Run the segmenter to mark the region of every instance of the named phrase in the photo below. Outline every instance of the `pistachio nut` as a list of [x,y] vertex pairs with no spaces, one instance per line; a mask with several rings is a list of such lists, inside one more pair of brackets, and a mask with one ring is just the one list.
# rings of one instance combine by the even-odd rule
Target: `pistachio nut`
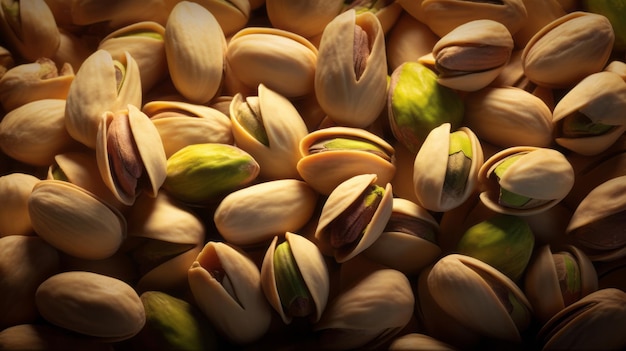
[[319,193],[328,195],[342,182],[354,176],[373,172],[377,175],[376,184],[384,186],[392,179],[395,173],[395,149],[383,139],[372,133],[359,128],[341,127],[335,126],[314,131],[305,136],[300,142],[299,148],[302,157],[297,164],[297,170],[301,177]]
[[589,256],[592,261],[611,261],[626,256],[626,239],[623,234],[623,222],[626,211],[626,197],[625,186],[626,174],[607,180],[596,187],[586,195],[575,210],[566,229],[566,233],[574,245],[578,247]]
[[329,195],[322,209],[315,233],[315,238],[333,248],[333,255],[339,264],[349,260],[371,246],[382,233],[392,213],[393,199],[391,186],[388,182],[384,188],[376,184],[377,176],[373,174],[362,174],[350,178],[339,184]]
[[0,46],[0,78],[10,69],[14,67],[16,64],[12,54],[8,49],[1,45]]
[[197,3],[188,1],[179,1],[174,7],[170,13],[165,27],[164,38],[165,51],[169,73],[173,84],[180,93],[188,100],[193,103],[203,104],[208,102],[219,93],[224,73],[224,57],[226,50],[226,42],[223,31],[214,15],[206,8]]
[[441,249],[438,245],[437,237],[439,233],[439,224],[427,210],[408,200],[396,197],[393,200],[391,215],[381,234],[371,246],[363,251],[363,255],[371,260],[400,271],[410,276],[416,274],[437,259],[441,253]]
[[158,131],[150,119],[135,106],[129,104],[123,110],[109,111],[103,114],[98,127],[96,150],[96,157],[100,174],[105,184],[121,203],[128,205],[132,205],[138,195],[144,191],[152,196],[156,196],[158,190],[163,184],[167,175],[165,151]]
[[479,182],[485,186],[479,197],[485,205],[492,210],[501,213],[517,215],[529,215],[539,213],[552,207],[562,200],[572,188],[574,183],[574,171],[572,166],[562,153],[554,149],[535,147],[518,146],[505,149],[490,157],[483,165],[479,171]]
[[572,86],[590,74],[601,71],[607,63],[612,50],[615,37],[611,24],[607,18],[601,15],[582,11],[576,11],[560,17],[549,23],[533,36],[524,48],[522,55],[522,60],[525,74],[532,81],[539,85],[554,88],[566,88]]
[[40,238],[36,236],[11,235],[0,238],[0,269],[3,273],[3,277],[0,283],[0,306],[3,312],[0,318],[0,328],[4,328],[25,323],[33,323],[37,321],[38,314],[34,299],[37,288],[42,282],[59,271],[59,255],[57,250]]
[[209,241],[204,247],[188,271],[189,285],[195,301],[200,310],[206,315],[217,330],[233,342],[237,344],[250,343],[259,339],[268,331],[272,316],[270,307],[262,291],[260,271],[256,264],[243,252],[222,242]]
[[561,249],[551,249],[549,245],[543,245],[537,248],[528,266],[524,279],[524,291],[533,307],[535,317],[543,324],[561,310],[598,289],[598,276],[592,262],[581,250],[574,246],[567,245]]
[[28,210],[28,200],[33,188],[39,181],[37,177],[26,173],[14,172],[0,177],[0,197],[2,201],[0,204],[0,237],[12,235],[31,235],[33,230]]
[[532,316],[532,307],[518,286],[504,274],[481,260],[469,256],[458,254],[450,254],[440,259],[432,268],[427,279],[428,288],[436,303],[445,311],[467,327],[487,337],[515,342],[521,342],[521,334],[530,324]]
[[417,351],[421,350],[440,351],[452,351],[456,350],[454,347],[446,343],[436,339],[426,334],[416,333],[411,333],[395,338],[389,346],[389,351]]
[[438,83],[436,74],[425,66],[417,62],[405,62],[393,71],[389,85],[387,103],[389,123],[394,136],[397,140],[407,147],[411,152],[416,153],[430,131],[444,123],[449,122],[453,130],[459,128],[464,115],[464,104],[457,92]]
[[261,268],[261,283],[265,296],[272,306],[278,313],[285,324],[290,324],[294,318],[310,318],[313,323],[318,322],[326,306],[328,300],[330,285],[328,270],[322,254],[316,245],[304,237],[287,231],[284,236],[284,241],[278,244],[278,236],[274,237],[264,257]]
[[0,103],[6,112],[8,112],[29,102],[44,99],[66,99],[70,85],[74,78],[74,72],[72,66],[68,64],[64,64],[60,70],[56,66],[55,62],[47,58],[39,58],[35,62],[22,64],[13,67],[0,77]]
[[385,45],[386,47],[386,54],[388,62],[388,69],[392,72],[404,62],[413,61],[418,61],[419,58],[431,53],[434,46],[440,38],[431,31],[430,28],[406,12],[402,12],[394,25],[388,33]]
[[265,4],[268,18],[273,27],[292,32],[307,38],[314,37],[322,33],[326,25],[338,15],[342,10],[345,1],[337,0],[312,1],[302,0],[297,1],[291,0],[265,0]]
[[226,53],[226,74],[225,87],[227,94],[235,96],[237,92],[245,96],[254,94],[255,89],[261,84],[283,96],[289,98],[306,96],[314,91],[314,79],[317,61],[318,50],[311,42],[297,34],[276,28],[248,27],[237,32],[229,41]]
[[517,48],[524,48],[532,37],[547,24],[571,11],[570,9],[566,9],[562,3],[571,0],[524,0],[523,2],[528,15],[521,28],[517,31],[513,37]]
[[626,116],[618,111],[626,109],[626,81],[615,72],[603,71],[589,75],[573,87],[559,102],[554,109],[552,121],[557,134],[555,138],[556,143],[572,151],[589,156],[596,155],[607,149],[626,131]]
[[308,134],[307,126],[296,108],[288,99],[260,83],[258,87],[258,96],[249,96],[245,98],[239,93],[234,96],[230,105],[230,112],[232,131],[236,145],[250,154],[259,164],[261,177],[268,180],[286,178],[300,178],[296,166],[301,157],[299,146],[300,140]]
[[613,288],[605,288],[593,292],[574,303],[566,307],[551,318],[540,330],[537,337],[542,346],[543,350],[583,349],[612,349],[616,350],[626,348],[626,335],[623,331],[622,325],[626,319],[626,292]]
[[[58,65],[62,64],[64,66],[68,65],[72,67],[73,71],[77,71],[81,67],[83,63],[93,52],[93,47],[98,44],[92,42],[91,38],[87,38],[76,33],[65,27],[60,27],[59,30],[61,40],[60,45],[56,52],[52,58]],[[52,0],[47,3],[51,4]]]
[[21,324],[6,328],[0,331],[0,348],[4,350],[37,350],[56,349],[79,350],[104,351],[114,351],[113,345],[109,343],[104,343],[96,338],[86,336],[74,333],[65,329],[48,324],[37,323],[35,324]]
[[336,124],[351,127],[365,128],[374,122],[385,106],[387,86],[387,65],[383,31],[380,23],[374,14],[367,12],[357,14],[354,9],[350,9],[335,17],[325,28],[322,35],[317,58],[317,67],[315,71],[315,94],[321,107]]
[[35,300],[38,310],[43,318],[52,324],[77,333],[96,337],[111,341],[119,341],[128,339],[139,333],[145,324],[146,320],[145,310],[139,296],[131,286],[121,280],[96,273],[76,271],[58,273],[48,278],[36,289]]
[[378,20],[385,35],[394,27],[397,20],[403,12],[402,8],[396,1],[388,0],[360,0],[356,1],[351,1],[344,4],[343,12],[354,9],[358,15],[367,12],[374,14]]
[[623,79],[626,81],[626,62],[624,62],[617,60],[611,60],[604,69],[604,71],[609,71],[617,74]]
[[88,57],[77,71],[75,77],[70,86],[66,100],[65,119],[67,131],[75,139],[86,146],[96,149],[98,128],[103,114],[107,111],[116,111],[125,107],[129,104],[140,107],[142,98],[139,69],[136,62],[128,52],[121,61],[115,60],[107,50],[97,50]]
[[228,242],[235,245],[251,245],[270,241],[277,233],[296,232],[312,218],[317,202],[318,195],[306,182],[294,179],[279,179],[249,186],[231,193],[224,198],[215,210],[213,219],[218,230],[222,237]]
[[31,221],[34,231],[42,238],[52,246],[65,253],[79,258],[92,259],[101,259],[112,256],[120,247],[126,236],[126,220],[118,210],[105,203],[91,193],[73,184],[64,181],[54,180],[42,180],[35,185],[28,200],[28,208]]
[[499,270],[514,282],[519,282],[524,273],[532,255],[535,242],[535,238],[529,225],[523,217],[501,214],[497,214],[472,226],[465,231],[457,244],[457,252],[480,260]]
[[478,171],[483,163],[483,153],[479,140],[470,128],[462,127],[452,133],[450,123],[445,123],[433,129],[426,137],[414,160],[413,175],[413,182],[415,194],[420,205],[431,211],[444,212],[461,205],[473,194],[477,187]]
[[66,99],[40,99],[25,104],[7,113],[0,121],[0,148],[4,153],[21,162],[37,166],[47,166],[52,163],[55,155],[69,151],[73,149],[77,149],[79,145],[68,133],[65,126],[65,115]]
[[79,2],[67,4],[63,9],[56,12],[69,12],[70,16],[70,24],[77,26],[88,26],[103,22],[111,28],[120,28],[133,23],[144,21],[154,21],[163,25],[166,21],[172,7],[170,1],[150,0],[126,0],[114,5],[95,0],[82,0]]

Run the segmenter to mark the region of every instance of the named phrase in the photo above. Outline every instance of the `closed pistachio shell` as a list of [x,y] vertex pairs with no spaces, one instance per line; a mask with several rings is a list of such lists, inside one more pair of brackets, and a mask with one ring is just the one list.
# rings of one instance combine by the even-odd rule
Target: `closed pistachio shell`
[[339,0],[312,1],[302,0],[297,1],[291,0],[266,0],[265,3],[268,17],[273,27],[293,32],[306,38],[310,38],[322,33],[326,25],[341,12],[343,6],[343,2]]
[[414,333],[410,333],[396,338],[389,346],[389,351],[416,351],[420,350],[441,351],[452,351],[456,350],[454,347],[444,342],[438,340],[426,334]]
[[0,205],[0,237],[12,235],[30,235],[33,231],[28,210],[28,200],[33,188],[39,181],[38,177],[25,173],[14,172],[0,177],[0,198],[2,198]]

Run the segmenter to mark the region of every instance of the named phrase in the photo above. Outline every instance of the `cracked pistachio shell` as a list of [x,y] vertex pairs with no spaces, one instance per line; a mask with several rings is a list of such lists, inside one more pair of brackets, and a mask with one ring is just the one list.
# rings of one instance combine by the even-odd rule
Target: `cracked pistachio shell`
[[409,333],[394,339],[392,343],[389,346],[389,351],[417,351],[421,350],[438,351],[452,351],[456,350],[454,347],[444,342],[434,338],[426,334],[416,333]]
[[214,212],[214,222],[219,232],[227,242],[236,245],[250,245],[268,241],[279,233],[295,232],[306,224],[313,215],[316,206],[318,194],[305,182],[294,179],[279,179],[249,186],[231,193],[222,200]]
[[467,126],[483,141],[504,148],[522,145],[542,147],[549,147],[553,140],[552,114],[550,109],[542,99],[520,88],[504,86],[500,87],[487,87],[479,91],[470,93],[465,101],[465,115],[464,120]]
[[524,48],[522,55],[522,60],[525,74],[532,81],[539,85],[554,88],[566,88],[572,86],[590,74],[601,71],[607,63],[612,50],[615,37],[610,23],[605,16],[587,12],[577,11],[565,15],[549,23],[533,36]]
[[[256,101],[251,101],[254,97],[245,98],[239,93],[233,97],[230,106],[230,114],[233,134],[236,145],[249,153],[260,164],[260,176],[267,179],[300,178],[296,166],[301,157],[299,146],[300,141],[308,134],[307,126],[296,108],[288,99],[260,83],[258,87],[258,97]],[[257,139],[252,132],[246,129],[243,119],[251,116],[240,116],[251,109],[243,104],[258,105],[258,108],[252,108],[253,118],[257,119],[262,124],[262,128],[267,139],[267,144]],[[259,116],[255,115],[258,110]]]
[[574,212],[566,229],[567,234],[577,247],[584,251],[592,261],[612,261],[626,256],[626,238],[623,234],[624,230],[624,216],[626,212],[626,176],[622,175],[608,180],[602,183],[589,192],[578,205]]
[[[572,188],[574,183],[574,171],[572,166],[562,153],[554,149],[525,146],[518,146],[505,149],[495,154],[485,161],[478,174],[479,181],[484,187],[480,195],[480,200],[490,209],[496,212],[515,215],[533,215],[544,211],[554,206],[564,198]],[[539,200],[538,205],[525,208],[514,208],[501,205],[498,200],[500,189],[504,189],[515,194],[535,200]],[[494,172],[495,168],[505,159],[516,155],[522,156],[505,170],[498,181]]]
[[125,50],[129,52],[136,62],[139,68],[142,93],[148,92],[157,82],[166,77],[168,72],[164,45],[164,36],[165,28],[161,24],[151,21],[143,21],[126,26],[111,33],[102,39],[98,45],[98,49],[107,50],[114,57],[123,57]]
[[7,0],[2,2],[0,9],[0,32],[4,40],[15,52],[28,61],[34,61],[42,57],[53,57],[60,43],[60,36],[54,16],[46,1],[42,0]]
[[200,4],[187,1],[181,1],[175,5],[170,14],[165,28],[164,39],[165,51],[170,77],[177,91],[192,103],[203,104],[208,102],[218,94],[222,83],[224,72],[224,57],[227,46],[223,31],[213,14]]
[[302,36],[306,38],[310,38],[322,33],[326,25],[339,15],[345,3],[340,0],[326,0],[320,1],[298,0],[266,0],[265,3],[268,17],[273,27],[292,32]]
[[5,111],[8,112],[29,102],[44,99],[66,99],[70,85],[74,78],[74,73],[72,67],[68,64],[64,64],[61,70],[58,70],[55,62],[47,58],[39,58],[35,62],[18,65],[8,70],[4,75],[0,76],[0,102]]
[[250,343],[261,338],[269,328],[272,317],[271,308],[262,292],[260,271],[256,264],[243,252],[225,243],[211,241],[206,244],[188,271],[189,285],[196,303],[200,309],[209,319],[215,328],[229,339],[238,344]]
[[19,161],[36,166],[47,166],[51,164],[56,154],[62,153],[77,148],[78,144],[67,132],[64,121],[66,100],[60,99],[42,99],[27,103],[7,113],[0,121],[0,149],[6,154]]
[[537,336],[538,341],[543,345],[543,350],[581,350],[592,349],[618,350],[626,348],[626,337],[623,326],[626,321],[626,292],[615,288],[605,288],[592,293],[565,308],[555,315],[542,327]]
[[486,87],[498,76],[510,59],[514,44],[510,32],[502,23],[492,20],[486,19],[482,20],[474,20],[460,25],[440,39],[433,47],[432,54],[435,59],[435,65],[439,68],[438,79],[439,84],[461,91],[475,91]]
[[[311,132],[300,141],[299,149],[302,156],[296,167],[301,177],[319,193],[328,195],[342,182],[357,175],[375,172],[377,176],[376,185],[385,186],[393,177],[396,172],[394,150],[392,146],[378,136],[363,129],[346,127],[330,127]],[[381,150],[386,155],[382,156],[366,150],[354,149],[333,149],[312,153],[309,149],[315,144],[324,140],[332,140],[337,138],[343,138],[364,141]]]
[[[328,228],[334,220],[348,210],[355,201],[372,185],[376,184],[377,178],[376,174],[361,174],[350,178],[339,184],[329,195],[322,209],[315,232],[315,238],[324,243],[324,245],[330,247],[330,236]],[[342,247],[333,249],[333,255],[336,261],[340,263],[348,261],[371,246],[381,235],[391,215],[393,206],[393,200],[392,187],[388,182],[384,189],[384,194],[373,215],[370,221],[356,239],[357,240]]]
[[[315,306],[314,314],[310,316],[311,320],[315,323],[319,321],[328,301],[330,285],[328,270],[322,254],[316,245],[301,235],[287,232],[284,238],[289,244],[290,249],[297,265],[297,268],[307,289],[311,295]],[[293,317],[287,314],[282,305],[276,282],[274,258],[275,251],[278,244],[278,236],[275,236],[266,253],[263,260],[261,270],[261,284],[265,295],[271,305],[278,313],[285,324],[289,324],[293,321]]]
[[[424,141],[417,154],[414,161],[413,180],[415,194],[420,205],[429,210],[439,212],[444,212],[459,206],[472,195],[477,187],[478,172],[483,163],[483,152],[479,141],[475,134],[468,127],[461,127],[456,132],[464,133],[464,144],[469,141],[470,145],[459,145],[460,149],[451,150],[451,123],[445,123],[430,132]],[[468,160],[470,165],[463,165],[463,169],[467,169],[466,178],[461,193],[456,189],[449,189],[450,185],[446,182],[448,174],[452,172],[450,168],[450,159],[460,152],[463,154],[465,164]]]
[[71,271],[53,275],[44,281],[37,289],[35,299],[38,309],[43,318],[54,325],[85,335],[101,338],[105,341],[119,341],[129,339],[138,333],[144,327],[146,319],[144,307],[136,291],[128,284],[118,279],[95,273],[80,271]]
[[[166,179],[166,158],[163,144],[157,129],[149,118],[135,106],[128,104],[124,110],[119,110],[115,113],[110,111],[105,113],[100,121],[97,135],[96,156],[100,174],[105,184],[121,203],[131,206],[136,197],[142,190],[154,197]],[[113,119],[117,118],[117,114],[127,114],[133,139],[137,147],[142,164],[142,176],[139,180],[134,194],[130,194],[123,191],[114,175],[107,146],[107,133]]]
[[[524,279],[524,291],[534,309],[534,316],[544,323],[564,308],[598,289],[598,276],[592,262],[581,250],[574,246],[568,245],[561,249],[551,249],[549,245],[543,245],[537,248],[527,268]],[[559,260],[559,255],[567,255],[572,261]]]
[[232,132],[231,122],[228,116],[216,109],[202,105],[188,103],[180,101],[162,101],[150,101],[143,106],[142,110],[152,121],[160,135],[167,158],[184,147],[193,144],[215,143],[230,144],[234,143]]
[[230,95],[241,93],[246,96],[254,94],[254,90],[261,84],[287,98],[300,97],[314,92],[314,79],[317,62],[318,50],[313,44],[303,37],[294,33],[274,28],[248,27],[239,31],[230,39],[226,53],[226,75],[225,88]]
[[373,261],[380,263],[409,275],[416,274],[428,265],[434,262],[441,253],[441,249],[437,243],[437,236],[439,232],[439,224],[426,209],[408,200],[400,198],[393,198],[392,213],[383,231],[373,244],[363,252],[364,256]]
[[0,197],[2,200],[0,203],[0,237],[12,235],[30,235],[33,231],[28,210],[28,199],[34,186],[39,182],[38,178],[30,174],[15,172],[0,177]]
[[124,108],[129,104],[141,106],[142,96],[139,69],[136,62],[128,52],[120,62],[125,68],[121,75],[122,82],[118,81],[120,74],[110,53],[105,50],[97,50],[86,59],[77,72],[68,92],[65,113],[65,119],[67,131],[74,139],[91,148],[96,149],[98,128],[103,114],[107,111],[116,111]]
[[120,247],[127,234],[126,221],[122,214],[116,209],[103,202],[91,193],[71,183],[55,180],[42,180],[34,186],[33,190],[28,200],[28,209],[34,231],[42,238],[60,251],[77,258],[92,259],[102,259],[112,256]]
[[[363,128],[369,126],[380,114],[386,104],[387,78],[387,62],[384,41],[384,34],[380,23],[374,14],[370,12],[365,12],[357,15],[356,11],[351,9],[335,17],[325,28],[322,35],[317,58],[317,67],[315,71],[315,93],[321,107],[336,124],[351,127]],[[355,35],[358,28],[362,36]],[[366,36],[364,44],[361,37]],[[362,54],[363,46],[367,52]]]
[[521,333],[530,325],[532,309],[530,304],[518,286],[501,272],[489,265],[475,258],[458,254],[449,254],[438,261],[432,268],[427,278],[428,288],[437,304],[445,311],[464,325],[488,337],[515,342],[521,342]]
[[[626,130],[626,116],[623,112],[626,108],[626,81],[616,73],[605,71],[589,75],[577,84],[559,101],[554,110],[552,121],[558,134],[555,139],[556,143],[579,154],[591,156],[596,155],[609,148]],[[584,134],[570,137],[562,131],[564,120],[581,114],[587,118],[589,124],[600,124],[612,128],[600,134]]]

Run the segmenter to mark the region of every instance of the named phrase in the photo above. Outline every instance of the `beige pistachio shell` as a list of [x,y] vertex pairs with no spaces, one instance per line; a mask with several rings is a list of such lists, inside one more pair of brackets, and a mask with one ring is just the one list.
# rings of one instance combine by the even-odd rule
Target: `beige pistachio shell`
[[566,10],[560,2],[559,0],[525,0],[524,3],[528,16],[522,27],[515,33],[514,38],[516,47],[523,48],[533,36],[547,24],[571,11],[570,9]]
[[260,113],[260,119],[267,137],[268,146],[258,140],[243,126],[238,117],[238,109],[241,104],[247,103],[241,94],[235,95],[230,106],[230,112],[232,127],[232,132],[237,146],[246,151],[260,164],[260,176],[267,179],[300,178],[296,166],[301,157],[298,147],[301,139],[309,133],[304,121],[295,107],[288,99],[260,83],[258,90],[258,101]]
[[97,43],[92,43],[93,38],[88,39],[73,32],[69,29],[59,28],[61,41],[60,40],[60,45],[56,52],[52,58],[57,65],[64,65],[66,64],[72,67],[74,72],[75,71],[79,70],[83,63],[93,52],[93,46],[97,45]]
[[[287,232],[284,238],[289,244],[291,250],[302,278],[314,302],[315,308],[314,315],[311,316],[311,320],[315,323],[319,321],[328,301],[330,285],[328,270],[322,254],[315,244],[304,237],[295,233]],[[289,324],[293,321],[293,317],[286,314],[282,306],[276,283],[274,261],[274,254],[278,241],[278,236],[275,236],[263,259],[261,270],[261,282],[264,293],[269,302],[278,313],[285,324]]]
[[[335,126],[314,131],[310,133],[301,140],[299,148],[302,156],[297,165],[298,172],[302,178],[317,191],[322,194],[328,195],[342,182],[356,175],[370,173],[375,170],[377,177],[376,184],[383,186],[390,182],[396,172],[393,147],[380,137],[363,129],[346,127],[339,127]],[[367,141],[379,147],[386,152],[390,159],[388,160],[369,152],[358,150],[333,150],[311,154],[309,148],[318,141],[337,137],[348,138]]]
[[151,21],[144,21],[129,25],[114,31],[102,39],[97,48],[107,50],[115,58],[124,56],[124,52],[128,51],[130,55],[134,58],[139,68],[142,91],[144,93],[151,89],[156,83],[167,76],[168,71],[165,53],[164,37],[165,29],[161,24]]
[[216,96],[220,88],[224,73],[224,56],[226,48],[226,42],[223,31],[213,14],[200,4],[187,1],[181,1],[175,5],[170,14],[165,28],[164,41],[167,63],[171,79],[177,90],[188,100],[193,103],[204,104]]
[[94,338],[86,338],[59,327],[48,324],[43,324],[21,324],[6,328],[0,331],[0,346],[7,350],[41,350],[46,348],[69,349],[76,349],[96,351],[115,351],[111,343],[104,343]]
[[52,180],[43,180],[34,186],[33,190],[28,200],[28,208],[33,228],[38,235],[60,251],[79,258],[92,259],[102,259],[112,256],[120,247],[126,236],[126,220],[119,211],[100,200],[91,193],[73,184],[62,181]]
[[107,50],[97,50],[86,59],[77,72],[68,92],[66,105],[65,118],[67,131],[74,139],[91,148],[95,149],[97,142],[97,132],[103,114],[107,111],[115,111],[125,108],[129,103],[140,107],[142,98],[139,68],[135,60],[127,53],[121,62],[125,68],[121,85],[118,90],[118,83],[116,79],[116,70],[113,57]]
[[425,267],[435,261],[441,253],[441,248],[434,242],[424,237],[398,230],[389,228],[389,224],[394,220],[394,215],[409,216],[420,228],[436,236],[439,231],[439,224],[426,209],[408,200],[397,197],[393,199],[392,213],[387,225],[378,239],[368,248],[362,253],[368,258],[376,262],[380,263],[409,275],[415,275]]
[[[315,238],[325,243],[329,243],[330,239],[327,228],[335,218],[346,211],[369,186],[376,183],[377,177],[375,174],[361,174],[350,178],[339,184],[330,194],[326,200],[322,209],[315,233]],[[383,196],[371,220],[360,237],[358,238],[358,242],[334,250],[333,254],[337,262],[342,263],[351,259],[372,245],[381,235],[388,220],[392,213],[393,201],[392,186],[387,182]]]
[[8,70],[14,67],[16,63],[11,52],[6,48],[4,46],[0,46],[0,77],[2,77],[6,72]]
[[[491,266],[477,259],[468,256],[457,254],[449,254],[441,259],[434,265],[427,278],[428,287],[436,303],[444,310],[464,325],[488,337],[516,342],[522,341],[520,333],[528,327],[532,311],[530,303],[516,284],[503,274]],[[497,284],[498,289],[504,289],[505,304],[508,304],[511,298],[515,299],[513,312],[509,311],[492,288],[490,284]]]
[[432,49],[440,38],[431,31],[430,28],[406,12],[402,12],[394,25],[388,33],[385,45],[389,69],[392,72],[403,63],[407,61],[417,61],[419,58],[432,52]]
[[[138,193],[145,190],[150,195],[154,197],[165,180],[166,176],[166,157],[162,141],[156,128],[150,119],[136,107],[129,104],[124,110],[120,110],[115,113],[110,111],[104,114],[99,126],[97,135],[96,156],[100,174],[105,184],[121,203],[132,206]],[[114,176],[107,149],[107,133],[112,120],[116,117],[116,113],[128,115],[132,136],[137,147],[142,163],[143,175],[134,194],[129,194],[122,190],[118,182]]]
[[197,2],[200,4],[213,14],[221,28],[223,32],[227,37],[232,35],[239,30],[245,27],[248,22],[252,10],[250,1],[246,0],[234,0],[230,1],[214,0],[205,0]]
[[70,85],[74,78],[74,72],[72,67],[68,64],[63,65],[62,69],[58,70],[55,62],[47,58],[38,58],[35,62],[18,65],[8,70],[5,74],[0,76],[0,102],[5,111],[8,112],[29,102],[44,99],[66,99]]
[[612,60],[614,61],[610,61],[604,69],[604,71],[607,71],[615,73],[619,75],[622,79],[626,81],[626,62],[624,62],[617,60]]
[[0,197],[2,200],[0,203],[0,237],[12,235],[31,235],[33,230],[28,210],[28,199],[34,186],[39,182],[38,178],[30,174],[15,172],[0,177]]
[[273,27],[292,32],[307,38],[313,37],[321,33],[324,29],[326,25],[330,22],[341,12],[344,2],[340,0],[308,1],[309,0],[266,0],[265,3],[268,17]]
[[466,127],[460,127],[458,131],[465,133],[471,142],[471,164],[463,192],[458,195],[446,193],[445,184],[446,175],[448,171],[448,162],[450,155],[450,144],[451,124],[445,123],[430,132],[415,157],[413,175],[413,182],[416,195],[420,205],[431,211],[444,212],[460,205],[471,196],[477,188],[478,172],[483,163],[483,153],[480,143],[473,131]]
[[227,242],[237,245],[251,245],[268,241],[278,234],[288,232],[296,232],[308,222],[312,216],[317,202],[317,193],[305,182],[293,179],[280,179],[249,186],[231,193],[225,197],[214,212],[214,222],[219,232]]
[[[206,244],[188,271],[189,284],[191,291],[198,306],[209,319],[215,328],[219,330],[229,339],[238,344],[250,343],[261,338],[269,328],[272,316],[271,309],[262,291],[260,271],[254,262],[244,253],[224,243],[211,241]],[[223,277],[214,277],[215,272],[219,272]]]
[[613,47],[615,36],[609,20],[604,16],[590,12],[576,11],[565,15],[549,23],[533,36],[525,47],[522,56],[524,71],[529,79],[539,85],[554,88],[566,88],[572,86],[588,75],[602,70],[606,64]]
[[409,333],[395,339],[389,346],[389,351],[417,351],[421,350],[438,351],[453,351],[457,349],[446,343],[436,339],[426,334],[416,333]]
[[304,96],[313,92],[318,50],[314,45],[302,36],[287,31],[274,28],[248,27],[239,31],[230,39],[226,53],[226,74],[225,87],[228,94],[233,96],[239,93],[246,95],[252,95],[257,87],[262,83],[275,92],[288,98]]
[[[363,128],[369,126],[378,117],[386,103],[387,81],[387,64],[383,30],[380,23],[374,14],[370,12],[365,12],[357,15],[355,10],[351,9],[335,17],[325,28],[321,38],[315,73],[315,93],[321,107],[334,122],[340,125]],[[363,44],[354,32],[358,29],[362,30],[367,38],[367,42]],[[360,52],[355,47],[365,47],[367,51],[365,57],[355,56],[355,52]]]

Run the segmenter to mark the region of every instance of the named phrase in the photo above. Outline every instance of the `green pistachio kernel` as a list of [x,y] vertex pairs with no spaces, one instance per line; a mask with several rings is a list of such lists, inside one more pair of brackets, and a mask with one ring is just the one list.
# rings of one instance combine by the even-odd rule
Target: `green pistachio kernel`
[[51,169],[51,173],[52,179],[56,180],[65,181],[69,181],[69,180],[66,174],[61,168],[58,164],[54,164],[52,168]]
[[[503,206],[514,208],[527,208],[532,207],[537,205],[536,201],[528,197],[521,195],[517,194],[506,189],[501,187],[500,189],[499,202]],[[502,176],[507,169],[514,163],[520,159],[525,153],[520,153],[508,157],[501,161],[499,165],[495,168],[494,172],[498,180],[502,178]]]
[[450,139],[449,154],[443,188],[443,195],[454,198],[460,198],[464,194],[472,163],[472,143],[468,134],[462,131],[457,131],[450,134]]
[[575,258],[569,252],[561,252],[552,255],[556,270],[559,283],[565,306],[567,306],[581,298],[582,285],[580,269]]
[[247,132],[251,134],[254,138],[264,145],[269,147],[269,139],[262,121],[262,117],[260,109],[259,97],[248,97],[245,102],[238,104],[235,114],[237,120]]
[[279,296],[283,309],[287,315],[294,317],[305,317],[313,313],[315,309],[314,302],[298,267],[292,252],[289,242],[285,241],[277,246],[275,250],[273,260],[276,284]]
[[162,41],[163,40],[163,36],[159,33],[153,31],[143,30],[137,30],[135,31],[127,32],[120,36],[121,37],[129,37],[133,36],[150,38]]
[[386,160],[390,161],[391,159],[390,155],[381,147],[369,141],[361,139],[344,137],[336,137],[338,138],[323,139],[311,145],[308,153],[313,154],[321,152],[341,150],[355,150],[373,153],[374,154]]
[[576,113],[563,119],[562,124],[562,136],[569,138],[586,137],[602,135],[610,131],[614,126],[593,122],[586,116],[580,113]]

